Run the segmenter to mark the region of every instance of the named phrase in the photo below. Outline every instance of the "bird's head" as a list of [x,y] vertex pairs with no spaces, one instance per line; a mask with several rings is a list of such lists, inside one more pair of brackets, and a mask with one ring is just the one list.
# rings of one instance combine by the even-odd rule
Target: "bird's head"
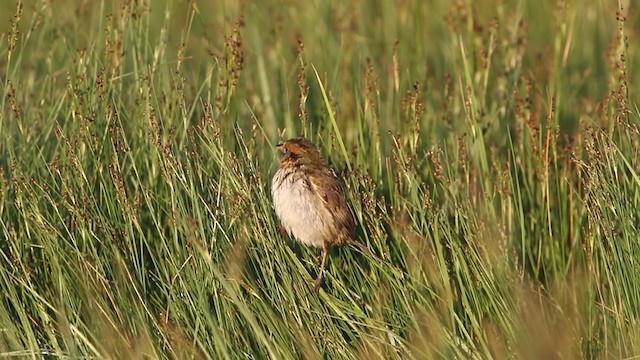
[[275,145],[282,154],[281,162],[290,161],[301,163],[307,163],[320,162],[320,165],[324,163],[319,150],[315,145],[305,138],[301,137],[296,137]]

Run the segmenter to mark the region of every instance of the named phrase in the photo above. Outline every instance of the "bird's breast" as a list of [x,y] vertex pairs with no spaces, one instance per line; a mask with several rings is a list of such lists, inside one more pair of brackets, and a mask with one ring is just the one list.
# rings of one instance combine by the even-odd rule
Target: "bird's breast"
[[318,207],[318,199],[311,186],[311,185],[305,177],[279,170],[273,178],[272,187],[272,194],[275,211],[282,225],[289,234],[293,236],[296,240],[310,246],[322,247],[323,243],[326,224],[323,224],[323,209]]

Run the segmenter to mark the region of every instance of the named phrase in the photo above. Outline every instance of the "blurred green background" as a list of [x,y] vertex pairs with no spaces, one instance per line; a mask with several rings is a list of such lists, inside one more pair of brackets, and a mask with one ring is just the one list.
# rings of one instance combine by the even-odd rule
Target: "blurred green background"
[[[164,358],[631,358],[639,354],[640,254],[640,186],[638,85],[640,12],[627,1],[305,1],[56,1],[4,1],[0,5],[0,86],[0,355],[21,357]],[[309,283],[318,270],[319,251],[296,244],[278,231],[270,197],[270,180],[278,165],[275,142],[302,134],[316,143],[340,176],[359,223],[358,238],[384,260],[379,262],[352,248],[335,249],[330,255],[326,283],[318,294]]]

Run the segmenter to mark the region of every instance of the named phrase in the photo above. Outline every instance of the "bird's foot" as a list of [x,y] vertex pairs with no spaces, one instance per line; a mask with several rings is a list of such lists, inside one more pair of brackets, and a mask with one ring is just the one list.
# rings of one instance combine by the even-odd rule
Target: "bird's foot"
[[320,289],[322,285],[323,280],[323,276],[321,275],[314,280],[314,292],[318,292]]

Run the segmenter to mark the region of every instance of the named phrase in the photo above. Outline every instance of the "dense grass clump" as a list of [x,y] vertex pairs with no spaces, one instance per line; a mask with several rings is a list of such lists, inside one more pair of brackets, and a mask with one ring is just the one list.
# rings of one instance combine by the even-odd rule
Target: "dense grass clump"
[[[0,76],[0,356],[120,358],[449,358],[472,359],[624,358],[640,355],[640,112],[638,108],[640,12],[625,1],[429,1],[171,1],[22,1],[1,3]],[[324,288],[316,294],[310,281],[318,270],[319,251],[296,244],[278,231],[270,198],[270,180],[277,166],[276,141],[300,135],[310,137],[340,174],[359,223],[358,238],[383,259],[378,262],[354,248],[335,249],[330,256]]]

